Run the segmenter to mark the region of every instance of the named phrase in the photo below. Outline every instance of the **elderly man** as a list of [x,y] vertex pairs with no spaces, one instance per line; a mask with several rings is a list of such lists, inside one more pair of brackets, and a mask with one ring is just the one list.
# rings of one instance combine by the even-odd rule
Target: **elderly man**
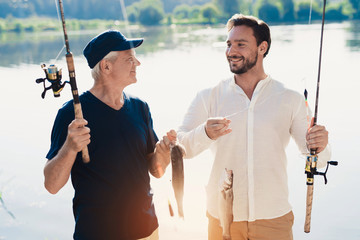
[[[74,239],[83,240],[158,239],[158,223],[153,203],[149,172],[157,178],[161,177],[170,161],[170,154],[169,143],[174,140],[169,133],[159,141],[154,131],[151,115],[147,103],[138,98],[124,92],[125,87],[137,81],[136,68],[141,64],[136,57],[134,49],[142,44],[143,39],[127,39],[118,31],[108,30],[95,37],[88,43],[83,52],[91,69],[94,80],[94,84],[92,88],[80,96],[83,111],[84,119],[74,119],[74,110],[72,101],[67,102],[58,112],[53,128],[51,138],[51,148],[46,156],[48,160],[44,168],[45,186],[50,193],[55,194],[65,185],[71,175],[72,183],[75,190],[75,195],[73,201],[73,211],[76,222],[75,226]],[[91,163],[83,163],[80,151],[88,145]]]

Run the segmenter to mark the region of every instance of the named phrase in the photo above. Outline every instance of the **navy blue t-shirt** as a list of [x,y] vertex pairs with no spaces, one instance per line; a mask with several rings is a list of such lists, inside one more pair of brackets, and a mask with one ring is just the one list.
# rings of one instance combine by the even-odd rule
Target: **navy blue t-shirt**
[[[124,106],[119,110],[115,110],[98,99],[88,91],[80,96],[84,118],[88,121],[91,137],[91,142],[88,146],[90,158],[90,163],[84,164],[80,152],[71,170],[71,178],[75,193],[73,200],[73,211],[76,222],[75,226],[74,239],[79,240],[127,240],[143,238],[150,235],[158,226],[152,199],[152,191],[150,185],[150,178],[148,170],[148,161],[146,156],[154,151],[155,144],[158,140],[153,128],[152,120],[148,105],[143,101],[124,93]],[[73,101],[68,101],[58,112],[53,128],[51,138],[51,147],[46,157],[52,159],[62,146],[66,139],[68,126],[74,118]]]

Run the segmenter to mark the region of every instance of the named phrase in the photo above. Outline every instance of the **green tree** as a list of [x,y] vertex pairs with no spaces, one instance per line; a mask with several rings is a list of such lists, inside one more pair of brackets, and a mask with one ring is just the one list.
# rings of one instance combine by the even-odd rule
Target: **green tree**
[[160,23],[160,22],[164,17],[164,13],[154,6],[147,6],[141,9],[140,8],[139,22],[143,25],[156,25]]
[[193,6],[192,6],[190,10],[190,11],[189,15],[190,14],[189,18],[194,19],[195,17],[195,19],[199,18],[201,11],[201,6],[197,5]]
[[213,23],[214,19],[219,16],[219,13],[216,6],[215,5],[211,3],[208,3],[204,5],[203,6],[201,10],[201,14],[204,18],[208,20],[208,23]]
[[281,0],[283,9],[283,14],[282,18],[284,22],[285,21],[290,22],[295,20],[295,15],[294,4],[293,0]]
[[188,6],[201,5],[205,4],[213,0],[161,0],[163,1],[164,9],[165,13],[173,13],[174,9],[179,5],[184,4],[188,5]]
[[353,13],[353,18],[356,19],[360,19],[360,0],[348,0],[352,6],[353,10],[354,10]]
[[[297,8],[296,13],[298,22],[299,21],[307,21],[309,20],[310,12],[310,3],[309,1],[305,1],[303,2],[299,2]],[[313,2],[311,12],[311,20],[320,20],[322,17],[322,12],[319,6],[316,2]]]
[[18,33],[22,32],[24,29],[23,25],[20,23],[16,23],[14,29],[13,30]]
[[278,7],[272,4],[265,2],[263,5],[262,4],[258,10],[258,14],[259,18],[266,22],[271,22],[269,21],[276,22],[280,20],[280,13]]
[[221,11],[224,18],[228,19],[236,13],[238,13],[240,10],[239,0],[214,0],[215,4],[220,10]]
[[343,5],[339,4],[332,4],[327,7],[325,16],[327,20],[331,20],[335,21],[348,19],[348,15],[347,17],[343,12]]
[[353,16],[354,10],[350,2],[348,1],[344,1],[340,3],[340,6],[342,10],[342,13],[348,17],[348,18],[352,18]]
[[183,4],[181,5],[179,5],[174,8],[173,13],[174,17],[177,19],[185,19],[183,18],[187,19],[190,18],[191,7],[189,5]]
[[132,6],[126,7],[126,9],[128,20],[130,22],[135,23],[139,20],[139,16],[140,8],[141,8],[139,3],[135,3],[131,5]]
[[143,0],[138,4],[140,4],[139,15],[139,22],[144,25],[156,25],[160,23],[163,19],[165,15],[163,8],[162,2],[159,0]]

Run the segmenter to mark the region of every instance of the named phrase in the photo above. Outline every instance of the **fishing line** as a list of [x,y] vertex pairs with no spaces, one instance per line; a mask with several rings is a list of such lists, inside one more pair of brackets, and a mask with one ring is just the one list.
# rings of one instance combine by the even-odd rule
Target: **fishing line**
[[228,119],[233,117],[237,115],[238,114],[242,113],[244,111],[240,111],[233,113],[224,117],[224,118]]
[[309,24],[310,26],[311,22],[312,12],[312,8],[313,0],[311,0],[310,3],[309,17],[308,25]]
[[224,117],[224,118],[228,118],[226,119],[231,118],[236,115],[240,113],[241,112],[237,112],[232,114],[231,114]]
[[[129,26],[127,13],[126,8],[124,1],[125,0],[120,0],[121,11],[122,11],[123,16],[125,24],[125,30],[128,37],[129,38],[131,38],[131,34],[128,26]],[[130,42],[130,47],[133,48],[134,48],[133,42]]]
[[55,65],[57,60],[58,60],[59,57],[62,53],[65,48],[65,44],[64,44],[61,50],[60,50],[53,63]]

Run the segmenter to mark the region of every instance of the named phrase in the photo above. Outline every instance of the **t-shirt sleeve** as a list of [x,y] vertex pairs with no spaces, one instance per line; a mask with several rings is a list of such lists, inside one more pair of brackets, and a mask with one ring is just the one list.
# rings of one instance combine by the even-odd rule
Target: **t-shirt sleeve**
[[153,122],[148,104],[145,103],[145,107],[146,121],[148,125],[148,135],[147,148],[147,152],[149,153],[153,153],[155,148],[156,142],[157,144],[158,139],[157,135],[153,127]]
[[68,126],[74,118],[74,114],[68,109],[61,108],[58,112],[53,125],[51,136],[51,144],[50,149],[47,154],[46,157],[49,161],[50,160],[55,157],[60,149],[64,143],[66,139],[67,135]]

